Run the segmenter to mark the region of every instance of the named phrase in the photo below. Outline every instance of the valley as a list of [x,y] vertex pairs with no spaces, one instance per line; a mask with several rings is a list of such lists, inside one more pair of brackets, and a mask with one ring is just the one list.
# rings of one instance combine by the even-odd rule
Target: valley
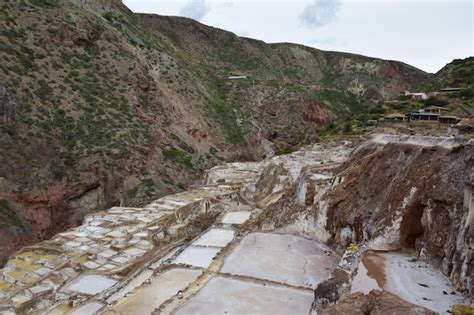
[[433,75],[402,62],[334,51],[326,51],[293,43],[267,43],[203,24],[188,18],[131,12],[120,0],[5,0],[0,5],[0,314],[434,314],[473,314],[474,169],[474,57],[453,60]]
[[[388,196],[366,202],[389,202],[391,206],[372,210],[382,215],[373,214],[369,224],[357,227],[357,222],[344,223],[346,213],[332,214],[341,204],[333,196],[344,186],[348,194],[352,193],[351,185],[363,182],[365,177],[352,178],[351,169],[385,151],[400,154],[415,151],[422,155],[415,158],[427,163],[426,151],[440,151],[448,157],[450,166],[459,169],[450,176],[469,176],[461,173],[474,167],[473,141],[459,143],[444,137],[401,137],[376,134],[372,139],[357,144],[349,141],[327,143],[308,146],[291,154],[270,158],[260,162],[222,164],[207,171],[206,184],[198,188],[158,199],[142,208],[116,207],[87,216],[84,224],[55,236],[50,240],[24,248],[10,259],[1,273],[0,297],[3,313],[16,312],[55,314],[63,313],[140,314],[245,313],[307,314],[311,312],[342,313],[349,296],[354,307],[361,307],[358,301],[364,294],[375,295],[371,305],[379,310],[393,310],[426,314],[451,312],[472,303],[469,283],[472,275],[467,248],[458,241],[469,242],[472,232],[473,191],[471,181],[459,189],[465,196],[460,201],[437,198],[424,200],[416,192],[423,187],[416,185],[402,193],[402,202],[398,205]],[[449,202],[455,202],[460,213],[450,225],[460,226],[444,244],[452,254],[439,262],[435,229],[441,222],[430,219],[435,215],[444,215],[442,207]],[[414,216],[413,207],[420,207],[421,227],[407,222]],[[441,170],[431,165],[439,172],[433,190],[445,184]],[[358,211],[354,196],[342,202],[353,202],[350,216]],[[370,180],[377,181],[378,172],[368,172]],[[386,222],[379,226],[378,219]]]

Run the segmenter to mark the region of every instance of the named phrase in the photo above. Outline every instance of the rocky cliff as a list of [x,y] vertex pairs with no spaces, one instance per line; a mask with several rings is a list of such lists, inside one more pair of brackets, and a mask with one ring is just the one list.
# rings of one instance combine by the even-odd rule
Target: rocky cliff
[[330,242],[340,249],[354,242],[366,242],[370,248],[381,250],[393,250],[405,248],[413,249],[421,259],[427,260],[439,267],[458,289],[465,291],[472,291],[472,247],[474,234],[472,216],[472,191],[474,168],[474,151],[472,146],[468,147],[460,146],[448,149],[435,146],[431,147],[403,144],[387,144],[384,146],[370,145],[355,152],[340,175],[345,181],[328,195],[329,205],[327,230],[332,234]]
[[[315,144],[286,155],[275,156],[258,162],[225,163],[207,170],[206,184],[191,190],[162,197],[143,207],[115,207],[88,215],[82,224],[35,245],[25,247],[9,259],[5,267],[0,270],[0,312],[47,312],[124,313],[240,313],[327,314],[428,314],[438,313],[471,314],[472,292],[465,288],[471,283],[472,239],[472,143],[458,138],[379,135],[356,147],[354,142],[338,141]],[[462,292],[459,292],[442,273],[443,270]],[[406,190],[400,187],[401,180],[410,185]]]
[[[440,294],[450,294],[440,288],[447,279],[443,277],[427,286],[423,281],[430,281],[430,275],[421,276],[415,280],[409,279],[417,274],[414,268],[437,268],[448,278],[455,288],[469,297],[473,297],[473,244],[474,236],[473,205],[474,147],[472,142],[457,142],[456,138],[379,135],[356,147],[342,165],[330,164],[324,166],[314,165],[303,168],[293,185],[280,185],[287,172],[277,165],[271,165],[263,171],[254,194],[259,207],[264,210],[258,222],[261,229],[300,234],[324,242],[344,256],[328,281],[320,284],[315,292],[315,309],[319,311],[344,313],[344,309],[353,307],[362,312],[375,306],[379,302],[386,307],[392,302],[374,291],[368,296],[352,296],[348,294],[362,290],[372,291],[366,287],[368,282],[377,280],[374,288],[395,292],[406,300],[434,309],[431,300]],[[416,287],[428,287],[435,290],[432,297],[423,291],[424,296],[410,299],[398,288],[396,282],[402,287],[413,281]],[[396,254],[379,256],[370,262],[358,263],[368,250]],[[400,272],[415,272],[406,278],[396,273]],[[377,270],[370,270],[371,264],[379,266]],[[330,144],[324,144],[325,150],[331,150]],[[398,271],[390,269],[395,265],[400,266]],[[361,275],[356,282],[352,283],[359,272]],[[362,287],[358,287],[357,281],[362,282]],[[339,300],[336,306],[329,306]]]
[[[444,140],[419,137],[413,137],[404,141],[413,143],[391,143],[382,144],[375,141],[370,141],[356,149],[348,160],[340,167],[332,185],[316,185],[311,179],[315,172],[320,173],[320,169],[309,169],[302,173],[299,184],[288,191],[280,201],[267,209],[268,216],[263,223],[287,230],[296,224],[308,236],[327,242],[342,253],[351,243],[364,244],[370,249],[386,251],[393,250],[412,250],[419,259],[430,262],[444,273],[460,291],[472,293],[472,280],[473,209],[474,149],[472,145],[457,145],[453,143],[448,147],[442,147]],[[298,202],[299,186],[306,185],[302,201]]]

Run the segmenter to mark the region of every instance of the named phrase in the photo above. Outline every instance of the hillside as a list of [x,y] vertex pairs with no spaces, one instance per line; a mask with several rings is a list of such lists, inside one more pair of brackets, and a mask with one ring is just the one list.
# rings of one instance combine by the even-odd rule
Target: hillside
[[424,82],[422,86],[427,89],[431,89],[434,90],[449,87],[474,88],[474,57],[469,57],[464,59],[455,59],[450,63],[445,66],[425,82]]
[[[6,256],[21,245],[46,238],[80,222],[86,213],[115,205],[141,205],[160,196],[180,190],[199,180],[203,170],[222,160],[255,160],[276,152],[281,152],[315,140],[320,130],[334,121],[366,108],[380,99],[393,97],[401,91],[414,88],[429,76],[422,71],[402,63],[343,53],[328,52],[293,44],[270,44],[245,38],[183,18],[134,14],[118,0],[81,1],[77,0],[23,0],[4,2],[0,5],[0,237],[0,254]],[[232,73],[250,76],[247,80],[233,81],[227,79]]]

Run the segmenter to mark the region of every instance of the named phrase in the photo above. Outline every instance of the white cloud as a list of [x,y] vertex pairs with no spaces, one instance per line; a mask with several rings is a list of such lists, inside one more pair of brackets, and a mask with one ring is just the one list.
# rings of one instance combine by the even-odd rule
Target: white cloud
[[[343,51],[387,59],[400,60],[430,72],[435,72],[455,58],[463,58],[474,55],[474,19],[473,15],[474,1],[468,0],[339,0],[333,15],[324,16],[321,7],[316,19],[319,24],[330,21],[322,27],[303,27],[301,18],[306,7],[317,8],[315,0],[205,0],[205,5],[209,7],[201,21],[208,25],[216,26],[243,36],[259,39],[270,43],[281,42],[292,42],[304,44],[321,49]],[[123,0],[133,11],[155,13],[163,15],[181,15],[180,11],[188,0]]]
[[199,21],[208,13],[210,9],[205,2],[205,0],[188,0],[188,1],[180,10],[179,15],[183,16]]
[[310,28],[317,28],[323,26],[332,22],[336,19],[340,4],[340,0],[313,0],[313,3],[305,7],[301,15],[300,16],[300,20],[303,25]]

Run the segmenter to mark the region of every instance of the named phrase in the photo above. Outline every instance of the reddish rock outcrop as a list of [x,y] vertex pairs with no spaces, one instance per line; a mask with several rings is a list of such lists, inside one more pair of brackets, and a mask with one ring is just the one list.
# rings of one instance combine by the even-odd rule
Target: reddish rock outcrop
[[303,114],[303,119],[307,122],[312,123],[319,126],[323,126],[328,125],[334,121],[334,117],[329,110],[328,110],[321,104],[315,102],[307,101],[305,103],[305,111]]

